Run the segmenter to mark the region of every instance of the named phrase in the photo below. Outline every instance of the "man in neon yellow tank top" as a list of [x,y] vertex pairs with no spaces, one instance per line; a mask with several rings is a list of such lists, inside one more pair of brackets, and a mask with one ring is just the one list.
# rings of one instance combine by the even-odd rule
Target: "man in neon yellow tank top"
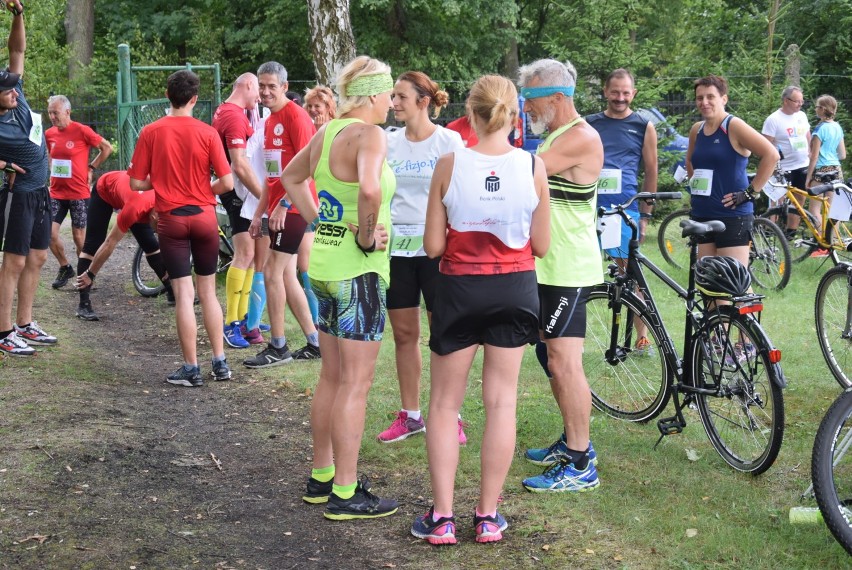
[[585,491],[597,487],[596,455],[591,446],[589,428],[592,401],[589,386],[583,371],[582,358],[586,324],[585,303],[591,286],[603,282],[602,265],[596,230],[596,190],[604,156],[603,147],[597,131],[585,122],[575,108],[573,98],[577,74],[572,64],[544,58],[523,67],[519,71],[521,90],[533,133],[550,132],[538,152],[546,167],[550,190],[552,243],[547,255],[536,263],[541,309],[540,319],[544,343],[539,343],[536,352],[547,374],[564,422],[564,434],[548,448],[526,450],[526,458],[534,463],[547,466],[543,474],[525,479],[523,485],[531,492]]

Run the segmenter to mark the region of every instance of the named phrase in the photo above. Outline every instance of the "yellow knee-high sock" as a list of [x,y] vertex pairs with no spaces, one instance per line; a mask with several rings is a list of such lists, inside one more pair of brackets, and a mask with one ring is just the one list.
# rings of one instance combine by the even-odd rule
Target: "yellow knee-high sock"
[[228,270],[226,280],[226,314],[225,321],[229,324],[240,319],[239,310],[240,300],[244,286],[246,270],[237,268],[232,265]]
[[254,272],[254,268],[248,268],[245,272],[245,278],[242,287],[238,308],[238,318],[241,319],[245,318],[247,314],[251,291]]

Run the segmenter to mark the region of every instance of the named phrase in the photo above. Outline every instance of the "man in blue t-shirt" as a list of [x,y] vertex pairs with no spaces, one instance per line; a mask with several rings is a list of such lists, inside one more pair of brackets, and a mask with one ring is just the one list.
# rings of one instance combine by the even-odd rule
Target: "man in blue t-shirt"
[[[0,70],[0,167],[5,173],[5,180],[0,191],[0,246],[3,252],[3,261],[0,267],[0,355],[29,356],[36,352],[29,344],[55,345],[58,339],[44,332],[32,318],[32,308],[41,268],[46,260],[51,230],[50,209],[47,185],[48,175],[48,160],[41,116],[32,112],[23,94],[21,76],[24,70],[24,55],[27,44],[21,0],[10,0],[5,7],[14,14],[8,40],[9,66],[4,70]],[[11,312],[16,290],[18,294],[16,320],[12,323]]]
[[[607,108],[602,112],[586,117],[587,122],[598,131],[604,146],[604,164],[598,186],[598,206],[608,207],[623,203],[637,193],[640,165],[644,172],[642,192],[656,192],[658,175],[657,154],[657,134],[653,123],[631,110],[630,105],[637,92],[632,74],[621,67],[610,73],[605,82],[604,95],[607,101]],[[640,242],[644,241],[647,224],[651,217],[652,205],[634,202],[628,211],[640,226]],[[628,226],[623,223],[621,245],[605,251],[622,266],[628,253],[627,249],[631,233]]]

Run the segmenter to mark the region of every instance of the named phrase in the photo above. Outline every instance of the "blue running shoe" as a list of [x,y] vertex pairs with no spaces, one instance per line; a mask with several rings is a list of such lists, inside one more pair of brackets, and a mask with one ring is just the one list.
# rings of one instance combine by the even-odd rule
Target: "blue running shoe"
[[581,471],[575,469],[574,465],[568,461],[567,457],[563,457],[559,462],[547,468],[542,475],[528,478],[523,481],[523,485],[529,492],[582,492],[594,489],[600,485],[596,468],[593,463],[589,462],[585,470]]
[[474,524],[476,536],[475,540],[479,543],[486,543],[499,541],[503,538],[502,533],[508,526],[506,519],[501,514],[497,513],[495,517],[487,516],[477,516],[475,512],[474,517]]
[[457,543],[455,536],[455,526],[454,517],[442,517],[434,521],[434,507],[431,507],[427,513],[416,518],[413,523],[411,529],[411,534],[416,537],[423,539],[433,545],[452,545]]
[[[564,431],[559,439],[547,448],[536,448],[528,449],[525,453],[525,459],[536,465],[548,466],[558,462],[563,457],[567,456],[567,445]],[[588,453],[590,462],[597,466],[597,455],[594,449],[591,441],[589,442]]]
[[242,349],[247,348],[251,345],[243,336],[240,330],[239,320],[232,323],[224,326],[224,340],[230,347]]

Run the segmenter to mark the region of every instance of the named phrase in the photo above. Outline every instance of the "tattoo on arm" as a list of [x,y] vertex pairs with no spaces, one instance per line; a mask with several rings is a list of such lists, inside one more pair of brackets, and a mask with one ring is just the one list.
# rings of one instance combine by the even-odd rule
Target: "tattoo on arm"
[[364,229],[366,234],[372,240],[376,225],[375,222],[375,215],[371,213],[367,217],[366,221],[367,223]]

